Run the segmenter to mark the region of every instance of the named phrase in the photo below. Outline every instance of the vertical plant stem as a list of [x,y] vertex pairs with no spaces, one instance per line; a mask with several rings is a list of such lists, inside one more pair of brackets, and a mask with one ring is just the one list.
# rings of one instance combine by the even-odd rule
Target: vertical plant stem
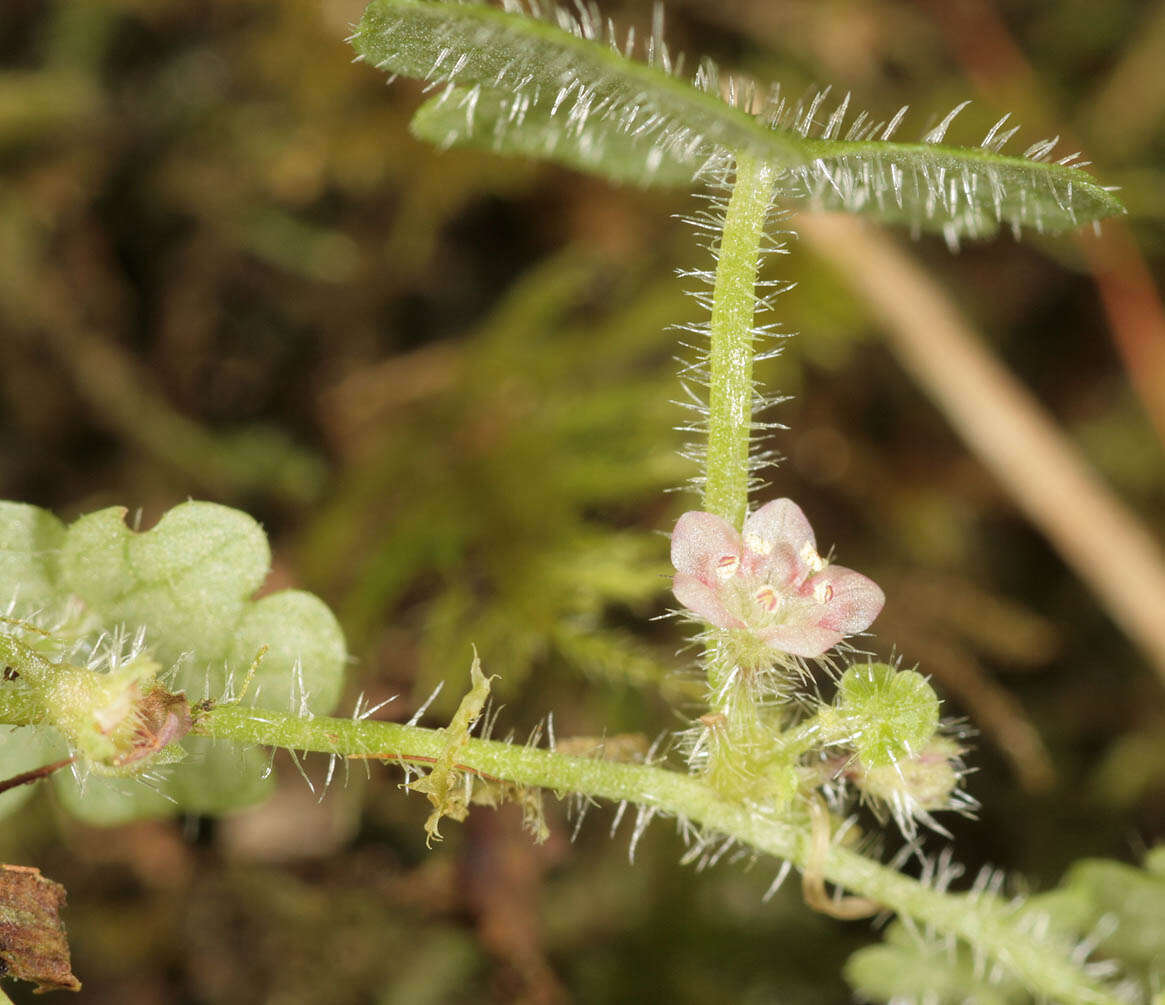
[[742,155],[737,157],[735,181],[724,221],[715,276],[710,333],[710,382],[707,451],[703,508],[740,528],[747,510],[753,397],[753,323],[756,306],[756,287],[760,250],[777,172],[772,167]]
[[[703,508],[741,529],[747,511],[753,402],[754,320],[757,303],[756,286],[762,242],[775,184],[774,169],[745,155],[737,155],[734,184],[725,216],[719,247],[710,326],[708,435]],[[713,712],[726,713],[735,704],[735,714],[727,716],[730,731],[713,750],[706,771],[729,790],[737,771],[725,754],[741,746],[740,728],[747,722],[755,727],[756,709],[741,707],[749,704],[749,688],[737,686],[735,696],[724,695],[723,688],[736,663],[721,645],[711,644],[706,653],[705,666],[712,695],[722,695],[723,703],[712,702]]]

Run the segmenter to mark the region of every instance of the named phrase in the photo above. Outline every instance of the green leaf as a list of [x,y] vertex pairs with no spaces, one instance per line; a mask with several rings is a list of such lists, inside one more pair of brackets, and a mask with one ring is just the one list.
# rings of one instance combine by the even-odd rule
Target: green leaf
[[[1092,942],[1091,961],[1114,960],[1131,1001],[1149,1001],[1165,965],[1165,879],[1151,871],[1109,860],[1093,859],[1077,861],[1057,887],[1015,905],[1019,925],[1035,934],[1042,943],[1063,953],[1081,953],[1081,946]],[[846,962],[845,978],[859,995],[871,1001],[927,1000],[939,1005],[960,1005],[972,1001],[989,1005],[1017,1005],[1033,1001],[1033,996],[1006,967],[976,959],[966,943],[933,938],[897,920],[885,929],[883,944],[861,949]]]
[[182,809],[175,799],[162,794],[163,786],[150,787],[131,777],[109,777],[91,774],[80,781],[70,770],[57,772],[53,780],[55,793],[62,806],[73,816],[95,826],[116,826],[137,820],[162,818],[174,815]]
[[[67,754],[64,741],[56,731],[43,726],[8,727],[0,726],[0,782],[65,758]],[[25,784],[0,794],[0,819],[10,815],[37,792],[37,784]]]
[[122,508],[106,509],[82,518],[68,529],[61,558],[62,586],[99,612],[105,625],[145,626],[148,643],[161,663],[181,666],[176,686],[200,697],[221,697],[230,674],[239,686],[262,647],[268,647],[252,682],[251,703],[261,707],[316,713],[330,712],[339,698],[346,652],[340,628],[331,612],[317,597],[292,589],[254,601],[250,599],[267,576],[271,557],[264,531],[248,514],[205,502],[188,502],[171,509],[152,530],[139,534],[126,527]]
[[[346,653],[343,635],[333,614],[316,596],[292,589],[252,600],[270,570],[270,550],[262,528],[246,514],[211,503],[189,502],[173,508],[150,530],[139,534],[125,525],[125,509],[110,508],[82,517],[66,530],[52,515],[32,507],[0,502],[0,596],[17,596],[20,611],[42,606],[47,613],[63,608],[73,596],[83,602],[86,614],[79,622],[92,632],[144,631],[146,646],[164,668],[175,668],[168,687],[188,692],[192,700],[223,697],[232,685],[237,693],[262,650],[246,700],[252,705],[307,715],[331,712],[340,697]],[[253,803],[270,791],[266,755],[187,736],[182,745],[191,756],[159,773],[147,788],[132,777],[107,777],[79,768],[81,780],[64,770],[53,779],[66,808],[89,822],[107,824],[177,812],[220,813]],[[39,731],[20,730],[9,745],[0,745],[0,771],[11,761],[14,773],[46,762]],[[0,813],[26,795],[16,790],[0,802]],[[39,643],[39,634],[14,624],[9,629]],[[50,659],[63,659],[72,643],[53,648]]]
[[[1031,997],[1013,981],[1005,977],[991,981],[976,972],[970,952],[961,944],[955,955],[937,946],[913,944],[899,936],[887,936],[887,944],[871,946],[858,951],[849,958],[844,969],[845,980],[864,1000],[878,1002],[923,1001],[937,1005],[962,1005],[972,1001],[977,1005],[1022,1005],[1031,1001]],[[895,925],[892,930],[901,931],[901,926]]]
[[[545,102],[546,114],[561,117],[564,127],[584,134],[590,124],[640,138],[645,176],[651,174],[650,160],[666,158],[689,166],[690,176],[721,150],[745,151],[786,164],[798,164],[804,159],[795,137],[760,127],[751,116],[724,103],[716,93],[717,77],[710,67],[701,78],[707,91],[673,74],[670,59],[661,39],[654,40],[650,66],[627,58],[615,47],[620,43],[604,33],[604,25],[584,14],[582,20],[563,10],[547,10],[556,23],[510,13],[483,4],[413,0],[374,0],[366,10],[351,40],[363,59],[391,73],[508,95],[507,111],[519,123],[525,107]],[[469,117],[473,114],[472,99],[464,102]]]
[[93,826],[117,826],[137,820],[166,818],[179,813],[218,815],[246,808],[267,798],[274,789],[274,774],[268,772],[268,756],[256,748],[239,748],[200,737],[189,737],[182,743],[188,755],[181,763],[168,766],[160,778],[145,784],[133,777],[113,777],[90,774],[81,782],[69,771],[58,772],[53,778],[57,799],[71,815]]
[[[106,625],[146,626],[150,648],[164,665],[178,662],[186,653],[195,654],[198,664],[224,659],[230,643],[230,634],[241,620],[250,598],[267,576],[271,555],[262,529],[249,515],[212,503],[188,502],[171,509],[150,531],[134,533],[123,521],[127,511],[116,506],[80,518],[67,531],[61,557],[61,586],[99,612]],[[202,665],[184,674],[179,687],[201,688]]]
[[333,709],[340,698],[346,652],[343,635],[331,610],[314,595],[298,590],[288,590],[267,596],[249,607],[233,632],[226,662],[239,675],[239,668],[246,668],[263,646],[267,647],[256,674],[257,693],[246,696],[249,704],[289,711],[297,715],[325,714]]
[[[588,123],[580,129],[572,128],[563,116],[552,114],[552,106],[543,101],[528,108],[518,129],[512,125],[510,100],[504,93],[483,90],[475,98],[473,93],[459,88],[427,100],[414,115],[409,129],[416,137],[443,148],[457,147],[478,148],[502,155],[552,161],[576,170],[597,174],[614,183],[644,186],[690,188],[698,164],[678,156],[654,155],[638,137],[611,127],[607,122]],[[472,101],[477,101],[471,118],[467,110]]]
[[1094,921],[1107,917],[1120,921],[1113,932],[1101,944],[1101,950],[1149,973],[1165,974],[1165,876],[1115,861],[1097,859],[1076,862],[1063,881],[1063,887],[1086,895],[1092,907]]
[[63,524],[49,512],[29,505],[0,500],[0,605],[15,599],[22,606],[35,607],[55,599],[57,592],[56,581],[57,577],[56,558],[66,532]]
[[886,223],[942,233],[952,244],[962,237],[988,237],[1006,224],[1017,236],[1023,227],[1046,233],[1062,232],[1126,212],[1117,197],[1078,167],[1017,156],[1007,156],[981,148],[961,148],[928,143],[860,142],[808,139],[804,151],[815,158],[808,167],[790,171],[786,199],[815,209],[859,213]]
[[270,769],[270,755],[259,748],[239,747],[201,737],[188,737],[184,743],[189,755],[184,761],[167,770],[165,790],[183,811],[197,814],[216,815],[238,810],[262,801],[274,791],[276,776]]
[[[849,96],[830,112],[823,107],[829,89],[790,107],[775,90],[763,101],[754,85],[726,80],[706,61],[691,80],[681,77],[655,29],[646,65],[624,55],[634,48],[589,13],[545,7],[539,18],[453,0],[373,0],[351,40],[364,59],[389,72],[421,78],[448,89],[420,108],[412,126],[417,136],[445,147],[465,144],[504,154],[551,160],[619,182],[687,186],[703,172],[714,175],[734,157],[743,154],[783,171],[779,195],[787,203],[866,214],[885,222],[943,233],[950,242],[993,234],[1001,224],[1055,233],[1124,212],[1119,200],[1077,167],[1049,162],[1052,143],[1035,144],[1022,157],[1000,154],[1001,123],[975,149],[939,145],[958,108],[918,143],[890,142],[901,116],[886,125],[861,114],[846,124]],[[740,107],[720,97],[726,90]],[[741,110],[761,107],[757,116]]]

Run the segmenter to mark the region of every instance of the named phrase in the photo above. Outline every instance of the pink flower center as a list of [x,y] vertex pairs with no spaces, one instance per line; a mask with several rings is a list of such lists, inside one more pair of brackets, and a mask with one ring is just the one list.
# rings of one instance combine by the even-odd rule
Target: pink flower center
[[[722,595],[729,610],[755,632],[785,625],[815,624],[824,613],[822,608],[834,599],[834,587],[828,582],[819,582],[808,587],[807,578],[785,584],[769,582],[764,575],[746,575],[742,571],[731,584],[725,583],[726,592]],[[739,571],[734,564],[733,573]]]
[[781,599],[774,588],[770,584],[765,584],[754,593],[753,598],[757,605],[768,614],[772,614],[779,605]]

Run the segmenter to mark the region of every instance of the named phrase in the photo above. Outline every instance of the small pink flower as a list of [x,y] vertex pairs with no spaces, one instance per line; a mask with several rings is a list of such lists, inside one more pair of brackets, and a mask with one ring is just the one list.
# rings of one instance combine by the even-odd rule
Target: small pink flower
[[745,629],[775,649],[801,657],[818,657],[842,640],[845,635],[865,630],[884,606],[884,593],[873,581],[853,570],[828,564],[818,553],[812,528],[801,509],[789,499],[780,499],[767,503],[746,519],[742,535],[718,515],[695,511],[682,515],[672,535],[671,555],[676,571],[672,589],[679,602],[714,626],[727,629]]

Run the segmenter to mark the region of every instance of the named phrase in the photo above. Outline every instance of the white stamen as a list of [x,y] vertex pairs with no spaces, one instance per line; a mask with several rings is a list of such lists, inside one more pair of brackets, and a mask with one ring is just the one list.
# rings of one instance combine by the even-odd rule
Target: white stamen
[[744,537],[744,543],[749,550],[759,555],[766,556],[770,554],[774,547],[773,542],[754,534],[746,534]]
[[818,572],[825,568],[828,563],[826,559],[822,558],[818,553],[813,543],[807,540],[802,547],[799,556],[812,573]]
[[727,581],[735,576],[740,566],[740,561],[738,557],[733,555],[727,555],[721,557],[717,563],[716,570],[716,574],[719,579],[723,581]]

